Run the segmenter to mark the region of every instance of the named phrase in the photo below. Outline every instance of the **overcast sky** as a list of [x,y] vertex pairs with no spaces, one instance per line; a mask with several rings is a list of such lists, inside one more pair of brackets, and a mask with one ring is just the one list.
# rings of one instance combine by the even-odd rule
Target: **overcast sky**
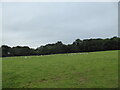
[[2,24],[3,28],[3,43],[1,44],[5,44],[11,46],[18,46],[16,45],[25,46],[29,46],[33,48],[39,47],[40,45],[44,45],[50,43],[54,43],[58,41],[61,41],[66,44],[71,43],[77,38],[81,39],[98,38],[107,38],[115,36],[118,36],[118,3],[116,2],[102,2],[104,3],[96,2],[86,2],[88,3],[77,2],[75,3],[71,2],[64,3],[66,2],[60,2],[54,3],[56,2],[52,2],[42,3],[44,2],[35,3],[31,2],[33,3],[4,3],[2,9],[3,7],[3,20]]

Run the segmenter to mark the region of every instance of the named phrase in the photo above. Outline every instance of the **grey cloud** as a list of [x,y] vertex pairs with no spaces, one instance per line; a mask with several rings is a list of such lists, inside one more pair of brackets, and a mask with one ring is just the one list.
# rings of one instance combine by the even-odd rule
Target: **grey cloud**
[[82,2],[76,3],[54,3],[50,2],[52,3],[4,3],[3,6],[3,16],[4,14],[3,21],[4,19],[3,26],[4,27],[3,34],[3,44],[7,44],[12,46],[19,45],[27,45],[33,47],[37,47],[48,43],[52,43],[57,41],[60,40],[67,44],[68,43],[70,43],[77,38],[83,39],[88,38],[97,38],[101,37],[102,38],[111,37],[116,35],[117,37],[117,25],[118,15],[117,17],[118,12],[117,11],[117,3],[112,3],[114,2],[108,3],[104,3],[106,2],[100,3],[80,3]]

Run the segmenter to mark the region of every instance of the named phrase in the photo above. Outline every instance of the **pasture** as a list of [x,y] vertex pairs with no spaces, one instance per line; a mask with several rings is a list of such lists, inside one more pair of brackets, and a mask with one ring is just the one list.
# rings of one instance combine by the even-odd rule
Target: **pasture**
[[114,88],[118,87],[118,50],[114,50],[112,51],[108,51],[94,52],[84,53],[64,54],[60,54],[41,56],[29,56],[11,57],[7,57],[2,59],[2,81],[3,79],[2,86],[4,88]]

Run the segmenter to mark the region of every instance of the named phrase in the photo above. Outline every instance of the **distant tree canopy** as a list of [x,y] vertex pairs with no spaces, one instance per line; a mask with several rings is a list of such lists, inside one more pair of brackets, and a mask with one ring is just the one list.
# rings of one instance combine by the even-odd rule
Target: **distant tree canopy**
[[112,37],[114,38],[110,38],[102,39],[101,38],[95,39],[85,39],[83,40],[77,39],[71,44],[66,45],[64,44],[60,41],[57,42],[52,44],[48,44],[44,46],[41,46],[35,49],[30,48],[27,46],[22,46],[10,47],[6,45],[2,45],[0,48],[0,51],[1,49],[2,53],[0,53],[2,57],[17,56],[23,56],[38,55],[44,55],[53,54],[68,53],[86,52],[100,51],[113,50],[120,50],[120,38],[118,37]]

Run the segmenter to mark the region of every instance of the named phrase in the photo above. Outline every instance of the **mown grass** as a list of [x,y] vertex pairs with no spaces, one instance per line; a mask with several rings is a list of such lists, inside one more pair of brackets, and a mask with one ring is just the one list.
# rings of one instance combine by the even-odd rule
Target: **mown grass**
[[93,52],[91,52],[87,54],[79,54],[81,53],[75,54],[60,54],[56,55],[40,56],[28,56],[26,59],[23,55],[23,57],[13,57],[3,58],[2,62],[3,68],[2,76],[3,82],[3,88],[114,88],[118,87],[118,52],[117,50],[115,51]]

